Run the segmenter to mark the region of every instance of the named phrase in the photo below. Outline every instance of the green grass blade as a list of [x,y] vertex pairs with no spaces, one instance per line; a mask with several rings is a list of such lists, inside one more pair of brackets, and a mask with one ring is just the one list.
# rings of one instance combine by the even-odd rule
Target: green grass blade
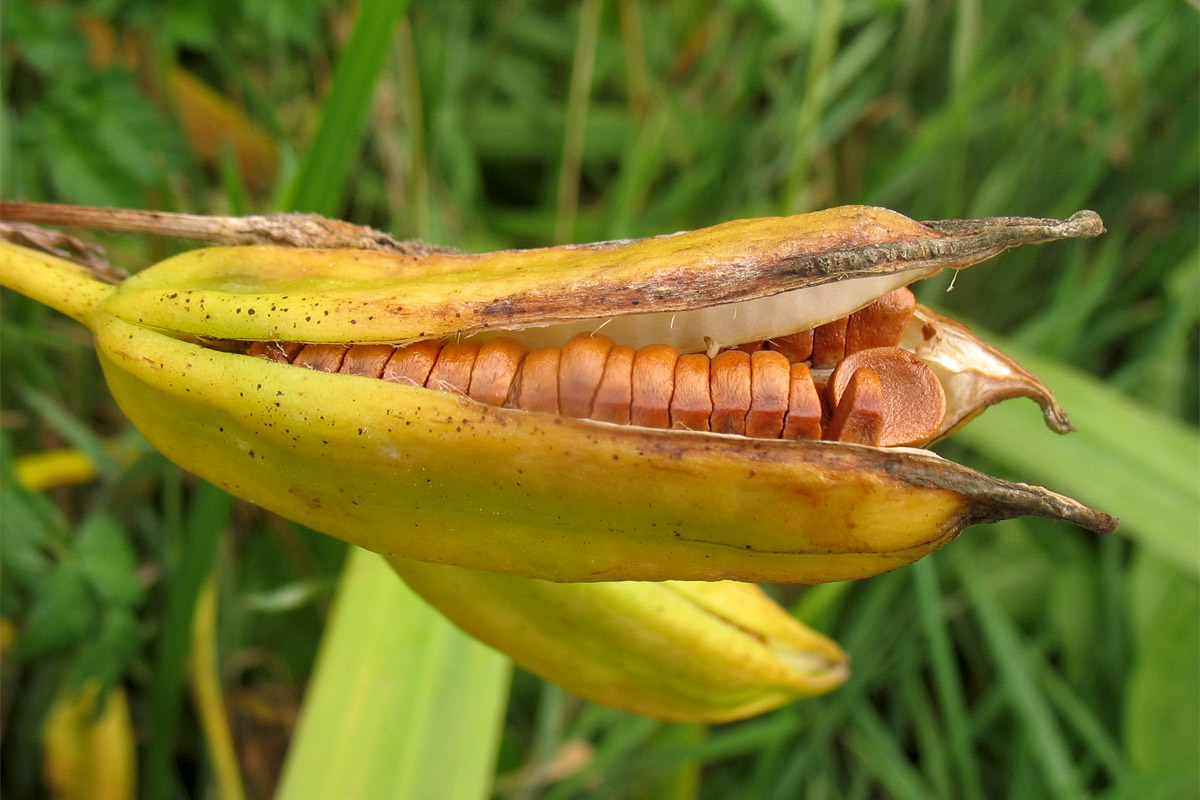
[[277,795],[278,800],[326,797],[479,799],[489,796],[507,696],[510,663],[503,656],[466,636],[414,595],[377,554],[354,548],[345,569]]
[[858,700],[851,708],[851,714],[854,724],[849,735],[849,745],[863,768],[872,772],[891,797],[913,800],[923,800],[936,796],[911,763],[895,737],[881,718],[864,700]]
[[1196,523],[1200,516],[1200,433],[1187,425],[1151,412],[1095,379],[1055,362],[1024,353],[1002,342],[997,345],[1044,380],[1071,415],[1077,432],[1049,442],[1040,415],[1026,403],[1011,402],[992,407],[979,419],[957,433],[955,439],[1006,465],[1027,481],[1036,481],[1121,517],[1118,532],[1155,551],[1192,576],[1200,576],[1200,544],[1196,536]]
[[1048,697],[1058,709],[1062,717],[1088,747],[1098,763],[1118,782],[1126,778],[1129,771],[1124,758],[1113,738],[1099,719],[1096,712],[1065,678],[1040,656],[1034,664],[1038,678]]
[[311,212],[332,216],[337,214],[347,181],[359,159],[359,145],[373,101],[375,84],[384,66],[392,41],[392,35],[396,22],[407,10],[408,0],[378,0],[362,4],[353,31],[334,69],[332,88],[324,106],[318,130],[302,161],[295,180],[281,205],[284,209]]
[[810,210],[810,173],[816,149],[816,133],[826,108],[830,69],[837,45],[837,39],[841,26],[842,5],[840,1],[819,4],[809,56],[804,95],[797,119],[792,158],[783,200],[784,213]]
[[586,0],[581,4],[579,26],[567,104],[566,121],[567,127],[560,161],[555,230],[555,238],[558,243],[573,243],[579,199],[579,184],[587,116],[590,103],[593,77],[603,4],[598,0]]
[[1038,687],[1030,665],[1028,655],[1013,622],[990,595],[973,579],[966,562],[959,558],[957,564],[961,583],[975,613],[993,662],[1000,674],[1008,704],[1020,723],[1025,735],[1029,737],[1034,758],[1047,784],[1057,797],[1083,797],[1084,793],[1073,764],[1072,751],[1059,726],[1048,701]]
[[929,653],[934,685],[942,711],[949,740],[949,748],[959,787],[960,796],[974,800],[980,800],[983,796],[979,765],[975,757],[962,679],[959,669],[956,665],[950,635],[944,617],[942,598],[938,581],[935,556],[924,559],[913,566],[913,576],[916,586],[920,619],[929,645]]
[[202,586],[212,570],[221,533],[227,527],[234,500],[222,491],[206,483],[200,483],[192,502],[182,541],[183,548],[171,574],[162,631],[158,640],[150,697],[149,732],[143,766],[145,796],[151,798],[175,797],[172,785],[172,754],[179,725],[186,659],[189,651],[195,608]]
[[86,454],[100,474],[113,474],[117,466],[103,440],[50,396],[30,386],[19,386],[18,390],[29,407],[39,414],[41,418],[71,445]]

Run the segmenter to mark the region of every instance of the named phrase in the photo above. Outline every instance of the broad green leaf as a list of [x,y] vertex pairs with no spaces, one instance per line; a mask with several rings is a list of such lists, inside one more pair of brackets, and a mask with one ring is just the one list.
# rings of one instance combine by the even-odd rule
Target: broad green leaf
[[15,487],[15,479],[5,477],[11,483],[0,487],[0,508],[4,509],[0,517],[0,561],[3,565],[7,581],[27,586],[36,582],[51,570],[52,562],[47,553],[47,545],[61,539],[65,524],[57,510],[44,498]]
[[86,520],[79,530],[76,541],[76,551],[80,559],[82,569],[94,589],[104,600],[120,606],[130,607],[136,605],[143,595],[143,589],[136,576],[137,556],[130,542],[128,534],[118,521],[106,515],[94,515]]
[[[1200,782],[1200,763],[1195,755],[1200,736],[1200,590],[1194,581],[1174,571],[1163,560],[1144,553],[1137,561],[1130,576],[1129,611],[1134,630],[1135,660],[1127,685],[1123,723],[1125,745],[1135,765],[1144,772],[1184,770],[1191,773],[1191,780],[1183,783],[1193,791]],[[1158,797],[1189,795],[1181,793]]]
[[31,661],[53,653],[60,652],[79,643],[94,629],[97,615],[96,598],[79,564],[74,561],[60,561],[40,584],[23,626],[22,634],[18,642],[18,654],[22,661]]
[[489,797],[506,701],[510,668],[507,659],[459,631],[412,593],[377,554],[354,548],[348,560],[285,768],[277,800],[323,797],[464,800]]
[[72,685],[83,685],[88,679],[97,679],[105,690],[119,682],[138,654],[141,644],[141,637],[138,620],[130,610],[125,608],[110,608],[99,622],[97,629],[89,632],[89,636],[84,647],[79,648],[65,680]]

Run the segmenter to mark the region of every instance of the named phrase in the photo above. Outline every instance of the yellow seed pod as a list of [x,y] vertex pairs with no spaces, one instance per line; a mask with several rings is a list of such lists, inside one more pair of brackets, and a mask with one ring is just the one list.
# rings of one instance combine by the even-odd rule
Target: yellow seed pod
[[[147,438],[170,458],[233,494],[332,535],[388,555],[558,581],[719,579],[807,583],[869,576],[909,563],[952,539],[965,526],[1029,513],[1068,520],[1096,530],[1112,529],[1114,519],[1044,489],[999,481],[922,451],[821,441],[773,441],[739,435],[621,425],[482,403],[458,393],[256,358],[247,351],[256,342],[396,345],[442,337],[516,337],[530,347],[564,344],[581,331],[598,329],[624,347],[670,346],[681,352],[701,352],[831,325],[896,289],[948,267],[961,269],[1017,244],[1099,234],[1103,227],[1090,211],[1063,221],[1016,218],[920,224],[883,208],[848,207],[794,217],[747,220],[651,239],[471,255],[260,246],[199,249],[165,261],[113,287],[100,285],[73,266],[24,268],[16,251],[6,250],[5,283],[59,306],[93,328],[106,377],[119,404]],[[1036,398],[1058,430],[1070,427],[1043,384],[952,321],[918,308],[901,341],[937,375],[946,398],[945,417],[927,439],[943,435],[992,401],[1019,393]],[[69,301],[56,300],[64,281],[77,290]]]
[[[999,481],[914,448],[879,446],[889,440],[923,443],[946,435],[995,401],[1025,395],[1041,404],[1050,427],[1064,433],[1070,425],[1044,384],[962,326],[912,303],[902,287],[947,268],[963,269],[1014,245],[1101,233],[1099,218],[1087,211],[1066,220],[1003,219],[918,223],[884,209],[849,207],[795,217],[748,220],[652,239],[466,256],[410,246],[379,253],[371,236],[352,247],[243,246],[190,251],[114,286],[76,265],[7,244],[0,247],[3,284],[54,306],[92,328],[112,393],[137,427],[172,460],[238,496],[347,541],[381,552],[414,589],[461,627],[542,676],[595,701],[670,720],[733,720],[834,688],[847,677],[847,658],[837,645],[798,623],[747,581],[816,582],[868,576],[911,563],[970,525],[1029,513],[1068,520],[1100,532],[1116,520],[1041,488]],[[288,241],[312,219],[270,223]]]
[[642,582],[560,583],[394,558],[388,561],[413,590],[464,631],[510,656],[525,668],[595,702],[652,717],[675,721],[723,722],[765,712],[801,698],[822,694],[841,686],[849,675],[849,658],[836,643],[798,622],[754,585],[736,582]]
[[135,797],[136,779],[135,740],[126,696],[120,687],[111,688],[102,698],[95,681],[80,688],[62,693],[51,706],[42,731],[45,779],[54,796],[63,800],[118,800]]

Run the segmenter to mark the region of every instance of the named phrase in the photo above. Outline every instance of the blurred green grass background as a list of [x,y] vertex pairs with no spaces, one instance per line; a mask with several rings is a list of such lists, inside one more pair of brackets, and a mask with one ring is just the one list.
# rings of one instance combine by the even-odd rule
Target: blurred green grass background
[[[863,582],[778,591],[802,618],[839,640],[853,656],[854,677],[843,690],[743,723],[710,729],[660,724],[582,703],[518,670],[501,726],[485,707],[476,722],[491,744],[462,747],[463,769],[495,777],[494,794],[506,798],[1196,797],[1200,740],[1200,398],[1200,156],[1200,22],[1189,3],[876,0],[698,2],[390,2],[57,3],[14,0],[3,6],[0,196],[216,214],[308,209],[469,251],[658,234],[742,217],[794,213],[845,203],[881,204],[918,219],[1100,212],[1110,232],[1099,240],[1016,250],[983,267],[920,287],[920,300],[996,334],[1038,368],[1081,430],[1059,441],[1027,402],[993,409],[939,451],[1004,478],[1039,482],[1124,517],[1120,532],[1102,539],[1038,519],[981,527],[911,568]],[[5,475],[0,546],[0,612],[16,632],[4,652],[1,789],[15,796],[40,796],[39,721],[60,686],[94,676],[129,688],[147,796],[200,796],[222,785],[211,739],[183,699],[190,619],[210,565],[215,563],[221,623],[214,643],[247,796],[272,797],[345,558],[342,545],[198,488],[133,435],[105,391],[84,330],[7,292],[0,324]],[[42,496],[19,490],[6,472],[14,457],[64,446],[81,447],[101,464],[99,482]],[[112,263],[133,271],[186,245],[104,235]],[[430,720],[376,735],[416,744],[437,733]]]

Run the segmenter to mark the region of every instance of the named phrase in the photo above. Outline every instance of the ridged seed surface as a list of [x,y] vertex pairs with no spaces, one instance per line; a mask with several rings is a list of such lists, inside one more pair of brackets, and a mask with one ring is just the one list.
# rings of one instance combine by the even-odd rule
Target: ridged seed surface
[[635,350],[597,334],[578,334],[562,347],[541,347],[528,352],[516,339],[504,337],[489,340],[423,341],[401,346],[377,345],[352,346],[262,342],[251,344],[248,354],[321,371],[359,375],[461,394],[487,404],[651,428],[671,428],[779,439],[823,439],[882,446],[920,444],[936,436],[946,412],[945,393],[933,372],[914,355],[896,346],[907,328],[916,304],[911,292],[902,288],[841,320],[767,341],[745,343],[710,356],[698,353],[681,354],[669,345],[652,345]]

